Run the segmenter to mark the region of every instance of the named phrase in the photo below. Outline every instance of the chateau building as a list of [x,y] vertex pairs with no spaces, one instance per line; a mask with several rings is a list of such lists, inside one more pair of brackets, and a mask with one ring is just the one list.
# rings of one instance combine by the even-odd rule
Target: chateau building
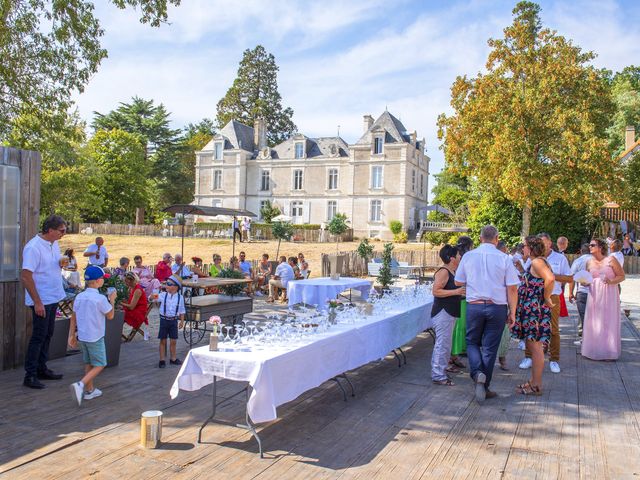
[[428,188],[429,158],[425,153],[425,139],[418,140],[416,132],[409,133],[397,118],[386,110],[375,122],[370,115],[364,115],[364,133],[356,143],[349,145],[340,137],[311,138],[301,134],[296,134],[272,148],[267,147],[264,121],[258,120],[253,128],[232,120],[200,151],[196,153],[195,203],[199,205],[246,209],[258,213],[267,201],[279,207],[283,213],[292,217],[294,223],[322,224],[328,222],[337,212],[346,214],[357,237],[392,238],[388,224],[393,220],[401,220],[406,231],[416,230],[419,220],[425,218]]

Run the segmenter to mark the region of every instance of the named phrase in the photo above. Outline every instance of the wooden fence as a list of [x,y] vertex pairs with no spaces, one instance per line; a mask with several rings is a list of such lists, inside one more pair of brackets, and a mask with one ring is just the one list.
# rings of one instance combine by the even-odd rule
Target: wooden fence
[[[76,233],[86,233],[90,235],[125,235],[148,236],[179,237],[182,235],[182,225],[141,225],[79,223]],[[220,223],[211,225],[200,226],[197,224],[184,226],[185,237],[217,239],[231,239],[233,235],[229,224]],[[327,232],[319,229],[294,228],[293,241],[320,243],[336,241],[335,237]],[[270,225],[257,224],[251,228],[251,239],[256,240],[274,240]],[[341,241],[353,241],[353,230],[350,229],[341,236]]]
[[[17,261],[11,272],[4,271],[3,275],[4,281],[0,281],[0,370],[11,369],[23,364],[28,340],[31,334],[32,322],[30,310],[24,306],[24,289],[19,279],[19,267],[22,262],[22,251],[25,243],[35,236],[38,231],[40,196],[41,156],[36,152],[0,147],[0,164],[3,168],[4,176],[0,175],[0,209],[5,211],[9,203],[4,197],[8,190],[6,172],[17,167],[19,171],[19,205],[17,213],[18,217],[12,219],[14,227],[18,224],[18,239],[16,251],[9,247],[9,241],[4,238],[0,256],[0,262],[4,266],[13,264]],[[4,218],[2,227],[8,227],[8,219]]]
[[[393,252],[393,258],[399,262],[406,262],[410,265],[417,265],[429,268],[437,268],[442,263],[438,255],[438,250],[429,249],[424,252],[420,250]],[[342,265],[339,269],[341,274],[347,276],[367,276],[367,266],[362,258],[360,258],[356,251],[349,251],[347,252],[339,252],[338,256],[339,258],[338,265]],[[640,274],[640,257],[630,257],[626,256],[624,263],[624,269],[626,274]],[[322,276],[330,276],[332,259],[336,257],[335,253],[330,254],[322,254],[321,259],[322,269]],[[567,255],[570,264],[580,255]],[[374,253],[373,258],[382,258],[382,252],[378,251]]]

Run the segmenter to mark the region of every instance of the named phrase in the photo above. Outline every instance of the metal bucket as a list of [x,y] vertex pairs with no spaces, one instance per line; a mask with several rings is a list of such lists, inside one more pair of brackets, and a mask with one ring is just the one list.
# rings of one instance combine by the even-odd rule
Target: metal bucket
[[141,437],[141,446],[145,448],[156,448],[161,441],[162,425],[162,412],[157,410],[152,411],[147,411],[142,413],[141,418],[141,429],[140,433]]

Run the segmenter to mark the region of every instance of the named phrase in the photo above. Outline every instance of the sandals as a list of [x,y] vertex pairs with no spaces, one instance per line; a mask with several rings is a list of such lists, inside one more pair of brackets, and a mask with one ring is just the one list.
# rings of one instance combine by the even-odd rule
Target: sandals
[[444,380],[432,380],[433,384],[437,385],[446,386],[455,386],[455,383],[450,379],[448,378]]
[[509,371],[509,367],[508,369],[506,362],[506,359],[503,358],[501,361],[500,359],[498,360],[499,364],[499,368],[504,371]]
[[454,365],[462,369],[466,368],[466,366],[460,359],[456,357],[452,357],[449,361],[449,365]]
[[456,374],[461,372],[461,369],[460,369],[456,366],[452,364],[451,364],[444,370],[448,373]]
[[525,396],[529,395],[538,396],[542,395],[542,391],[540,387],[531,385],[529,381],[524,383],[516,387],[516,392]]

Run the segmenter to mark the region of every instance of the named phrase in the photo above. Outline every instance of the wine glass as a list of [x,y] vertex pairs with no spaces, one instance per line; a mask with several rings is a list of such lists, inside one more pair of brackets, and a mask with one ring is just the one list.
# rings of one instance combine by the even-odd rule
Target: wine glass
[[233,327],[231,326],[226,325],[223,327],[226,331],[226,335],[224,338],[224,342],[231,342],[231,338],[229,334]]

